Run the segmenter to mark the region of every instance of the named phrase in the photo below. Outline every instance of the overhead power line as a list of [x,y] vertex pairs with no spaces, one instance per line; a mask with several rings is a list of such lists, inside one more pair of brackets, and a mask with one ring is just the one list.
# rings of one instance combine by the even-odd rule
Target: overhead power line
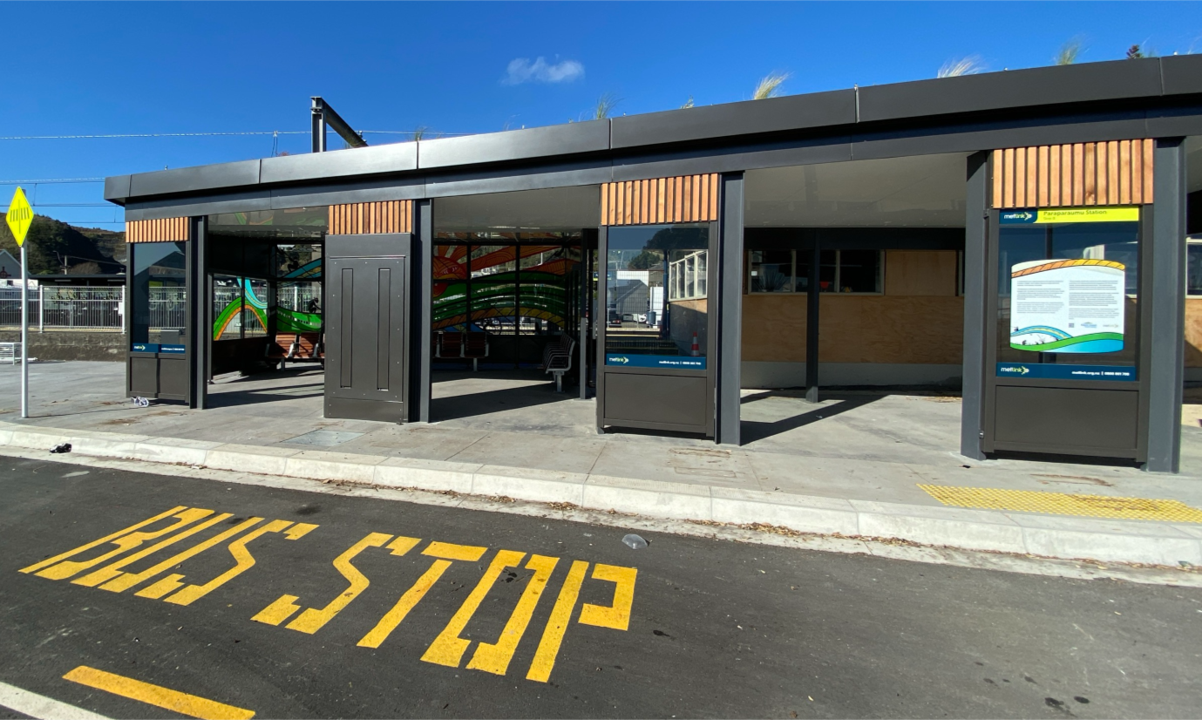
[[9,185],[26,185],[49,184],[88,183],[103,183],[105,178],[64,178],[62,179],[33,179],[11,180],[0,180],[0,186]]
[[[257,131],[157,133],[99,134],[55,135],[0,136],[0,141],[57,140],[92,139],[166,138],[181,137],[247,136],[309,135],[311,130],[299,130],[295,131]],[[365,134],[415,135],[417,131],[375,130],[362,130],[357,133]],[[456,136],[469,135],[474,133],[461,133],[439,132],[439,136]]]

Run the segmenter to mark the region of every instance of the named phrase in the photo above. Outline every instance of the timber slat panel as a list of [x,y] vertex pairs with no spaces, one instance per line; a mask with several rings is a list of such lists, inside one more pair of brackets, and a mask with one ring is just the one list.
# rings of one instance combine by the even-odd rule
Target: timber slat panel
[[1152,202],[1152,139],[1128,140],[998,149],[993,151],[992,206],[999,209],[1034,207],[1061,207],[1147,204]]
[[190,240],[190,231],[189,218],[185,217],[135,221],[126,221],[126,241],[131,243],[144,242],[185,242]]
[[601,224],[611,226],[716,221],[718,212],[718,174],[696,175],[607,183],[602,186]]
[[413,202],[409,200],[399,200],[333,205],[329,209],[329,235],[408,233],[413,233]]

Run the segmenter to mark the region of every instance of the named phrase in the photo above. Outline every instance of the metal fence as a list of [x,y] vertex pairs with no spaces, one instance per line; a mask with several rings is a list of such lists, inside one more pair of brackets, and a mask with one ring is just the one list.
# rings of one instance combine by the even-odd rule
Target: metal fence
[[[124,287],[65,287],[43,286],[28,289],[30,329],[36,331],[68,329],[124,332]],[[21,288],[0,288],[0,329],[19,329],[21,321]],[[173,321],[176,314],[180,318],[178,326],[182,326],[183,311],[182,290],[179,303],[167,303],[179,306],[179,311],[160,312],[164,320]],[[172,292],[175,288],[154,288],[151,299],[152,319],[156,309],[156,294],[163,295],[162,291]]]

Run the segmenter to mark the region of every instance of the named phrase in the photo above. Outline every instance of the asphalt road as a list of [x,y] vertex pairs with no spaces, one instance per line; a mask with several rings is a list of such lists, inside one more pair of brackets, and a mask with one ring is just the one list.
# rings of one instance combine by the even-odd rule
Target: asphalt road
[[[1197,717],[1202,715],[1202,590],[1102,581],[1076,581],[651,534],[645,550],[625,547],[620,529],[515,516],[0,458],[0,682],[110,717],[181,716],[150,703],[159,688],[185,694],[210,716],[303,717]],[[68,557],[58,557],[161,514],[161,518]]]

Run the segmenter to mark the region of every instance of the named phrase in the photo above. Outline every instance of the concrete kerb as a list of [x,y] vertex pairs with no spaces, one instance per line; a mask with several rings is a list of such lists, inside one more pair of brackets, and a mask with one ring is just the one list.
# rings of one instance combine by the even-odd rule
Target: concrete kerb
[[843,541],[889,539],[926,546],[1075,560],[1202,567],[1202,528],[1158,523],[1019,514],[862,501],[543,470],[276,447],[227,444],[77,430],[66,430],[0,422],[0,445],[44,451],[64,442],[71,443],[73,454],[347,484],[519,500],[591,511],[610,511],[652,518],[747,526],[769,526]]

